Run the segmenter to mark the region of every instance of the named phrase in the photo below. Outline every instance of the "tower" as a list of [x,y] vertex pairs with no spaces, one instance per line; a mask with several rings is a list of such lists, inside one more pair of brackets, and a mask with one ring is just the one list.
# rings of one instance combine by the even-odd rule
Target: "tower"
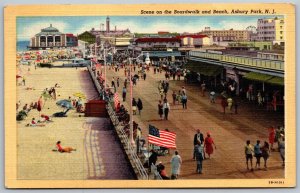
[[110,19],[107,15],[106,22],[106,32],[109,33],[110,31]]

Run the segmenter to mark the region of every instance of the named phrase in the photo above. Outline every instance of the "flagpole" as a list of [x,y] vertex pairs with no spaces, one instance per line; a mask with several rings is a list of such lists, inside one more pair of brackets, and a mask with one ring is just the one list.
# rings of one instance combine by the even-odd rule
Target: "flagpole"
[[[149,179],[149,175],[151,172],[151,168],[149,160],[150,156],[150,153],[149,148],[150,150],[149,145],[149,139],[148,142],[148,166],[150,169],[150,171],[148,175],[148,181]],[[149,131],[148,130],[148,132],[149,132]],[[149,135],[149,134],[148,133],[148,135]],[[149,172],[149,169],[148,170]]]
[[133,137],[133,112],[132,107],[133,91],[132,75],[131,62],[131,58],[129,58],[129,59],[130,77],[129,75],[130,79],[130,142],[133,147],[135,147],[135,143]]

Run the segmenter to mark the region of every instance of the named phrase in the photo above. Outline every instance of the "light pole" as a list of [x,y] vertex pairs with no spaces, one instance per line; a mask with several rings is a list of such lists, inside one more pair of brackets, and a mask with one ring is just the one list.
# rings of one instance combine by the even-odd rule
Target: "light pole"
[[104,61],[104,89],[103,96],[103,100],[105,100],[106,92],[106,50],[105,47],[103,51]]
[[[106,78],[107,71],[106,73],[107,62],[106,59],[107,52],[111,49],[113,49],[114,51],[112,52],[115,52],[115,49],[114,47],[108,48],[108,49],[104,47],[103,49],[104,65],[104,89],[103,96],[103,100],[105,100],[106,90],[107,86],[106,85],[107,82],[106,81],[107,76]],[[103,48],[103,45],[102,46]]]
[[143,55],[143,53],[141,54],[135,58],[130,58],[130,55],[128,59],[129,60],[129,64],[130,72],[129,70],[130,76],[130,121],[129,125],[130,129],[130,143],[134,148],[135,146],[135,142],[133,138],[133,109],[132,107],[133,103],[132,105],[133,100],[132,102],[133,96],[133,90],[132,73],[132,60],[136,60],[141,56]]
[[131,63],[131,58],[129,58],[130,77],[130,142],[133,147],[135,146],[135,143],[133,137],[133,110],[132,106],[133,104],[132,105],[133,100],[132,102],[133,96],[133,90],[132,75],[132,71],[131,67],[132,61]]

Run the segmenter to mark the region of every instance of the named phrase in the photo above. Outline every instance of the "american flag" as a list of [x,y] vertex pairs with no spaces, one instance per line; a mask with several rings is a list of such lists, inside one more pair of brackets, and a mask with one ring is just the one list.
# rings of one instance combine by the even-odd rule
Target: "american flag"
[[149,130],[148,141],[151,145],[152,144],[162,147],[171,148],[176,149],[176,142],[175,144],[176,137],[176,133],[171,132],[163,130],[160,130],[155,127],[151,125],[149,125]]

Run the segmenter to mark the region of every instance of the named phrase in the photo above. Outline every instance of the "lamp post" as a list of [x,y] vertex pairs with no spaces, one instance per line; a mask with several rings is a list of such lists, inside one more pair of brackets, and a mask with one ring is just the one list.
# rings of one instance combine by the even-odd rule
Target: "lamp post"
[[113,49],[114,51],[112,52],[115,52],[115,49],[114,47],[108,48],[108,49],[104,47],[104,49],[102,44],[103,51],[104,63],[104,89],[103,96],[103,100],[105,100],[106,90],[107,89],[106,82],[107,84],[106,79],[107,79],[106,75],[107,73],[106,71],[107,63],[106,59],[107,53],[110,49]]
[[143,55],[143,53],[141,54],[135,58],[130,58],[130,55],[128,58],[129,62],[129,66],[130,72],[129,70],[130,76],[130,124],[129,122],[130,130],[130,143],[134,148],[135,146],[135,142],[133,138],[133,110],[132,106],[133,90],[132,73],[132,60],[136,60],[141,56]]
[[133,90],[132,75],[132,70],[131,66],[132,64],[131,60],[133,59],[129,58],[130,77],[130,142],[133,147],[135,146],[135,143],[133,137],[133,110],[132,106],[133,106],[132,102],[133,96]]
[[106,92],[106,77],[107,79],[106,74],[106,50],[105,47],[103,51],[104,61],[104,87],[103,100],[105,100]]

